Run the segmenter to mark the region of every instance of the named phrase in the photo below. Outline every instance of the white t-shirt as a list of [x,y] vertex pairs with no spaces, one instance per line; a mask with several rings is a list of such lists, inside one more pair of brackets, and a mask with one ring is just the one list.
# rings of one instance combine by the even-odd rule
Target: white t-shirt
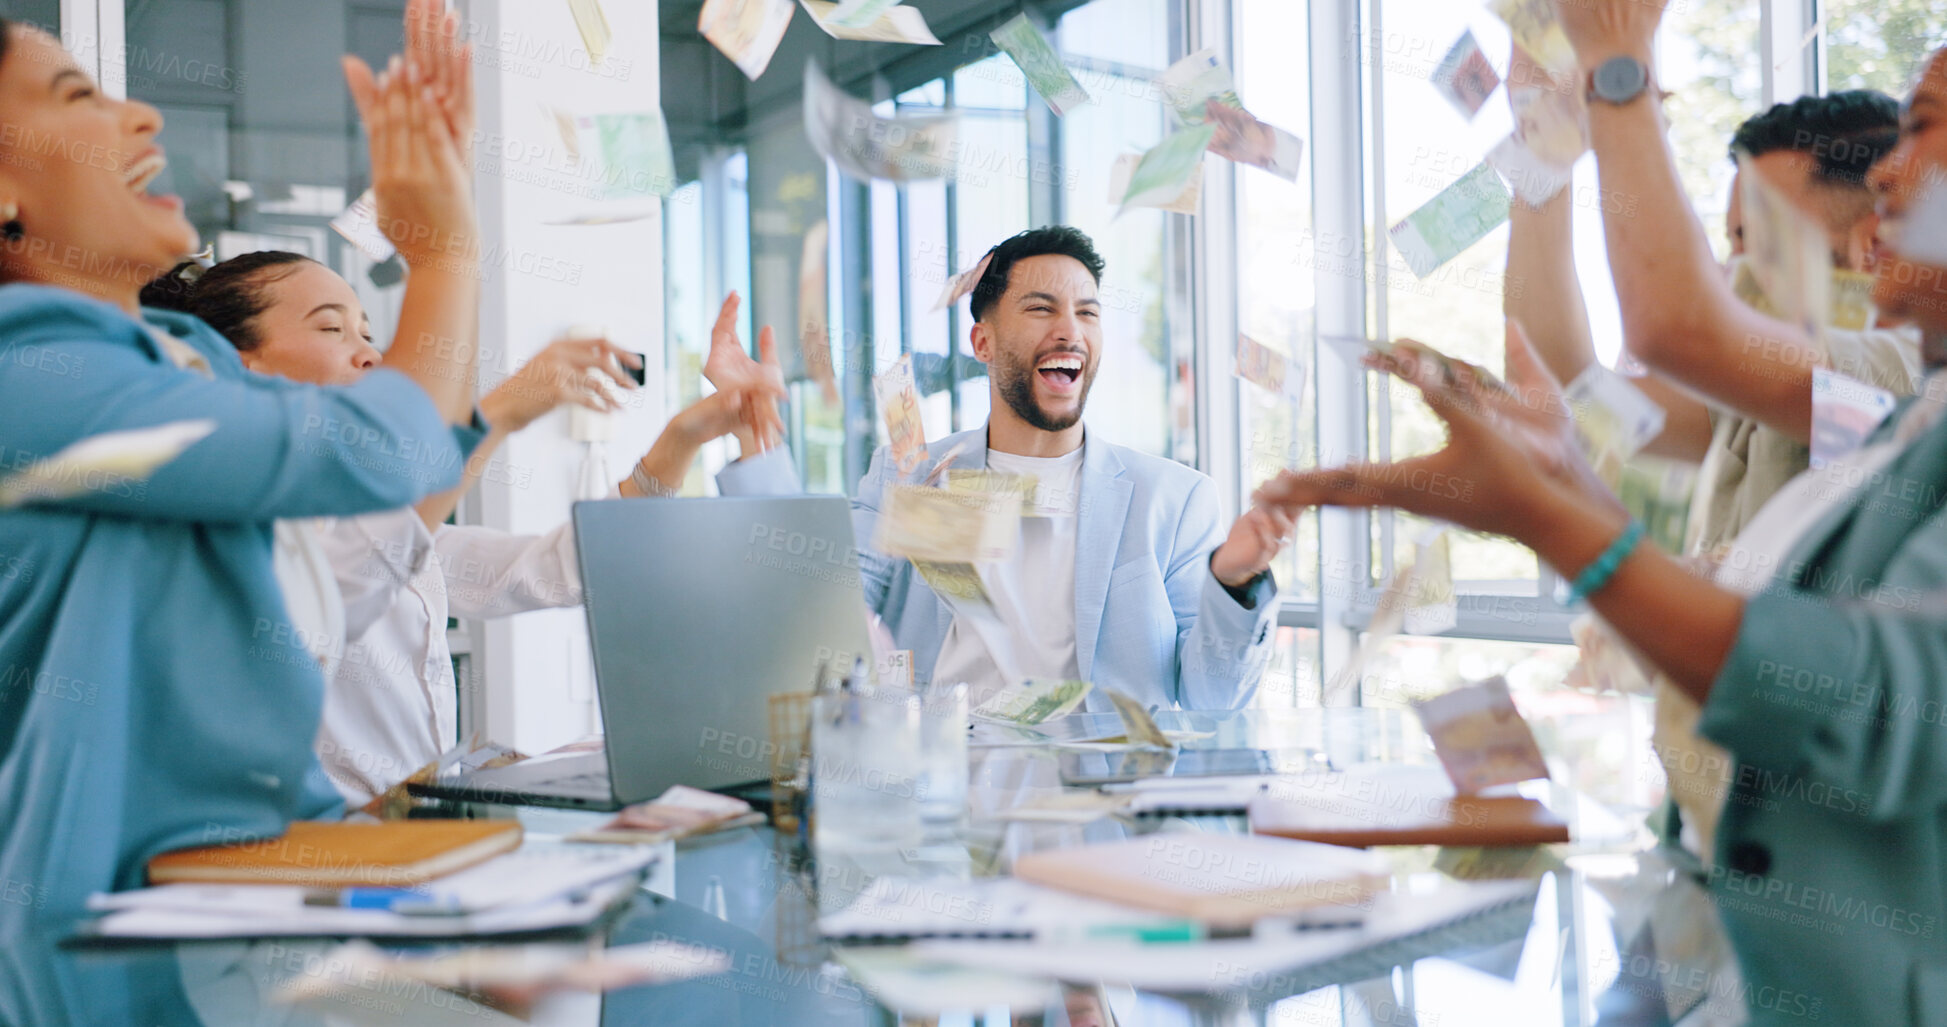
[[1037,483],[1030,516],[1024,516],[1014,558],[980,567],[1006,638],[984,639],[976,627],[956,618],[943,642],[933,670],[934,680],[969,683],[969,699],[974,705],[1012,683],[1009,677],[1068,679],[1080,677],[1076,646],[1075,574],[1082,447],[1060,457],[1034,458],[988,450],[987,467],[994,471],[1035,477]]

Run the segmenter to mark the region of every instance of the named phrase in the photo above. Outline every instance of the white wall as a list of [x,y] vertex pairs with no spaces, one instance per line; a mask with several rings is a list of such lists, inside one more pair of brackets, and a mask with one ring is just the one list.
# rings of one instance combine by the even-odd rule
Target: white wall
[[[566,3],[529,0],[473,0],[463,5],[476,49],[482,141],[476,148],[482,227],[492,260],[486,271],[481,331],[483,376],[493,382],[573,325],[606,325],[617,344],[648,354],[648,382],[619,420],[606,480],[620,480],[663,424],[663,276],[661,214],[625,224],[585,227],[548,226],[544,221],[591,211],[600,205],[577,193],[586,186],[543,105],[583,115],[654,110],[659,102],[657,4],[652,0],[610,0],[604,6],[615,37],[601,68],[591,68]],[[599,727],[582,613],[578,609],[537,612],[492,622],[485,631],[483,720],[487,736],[531,753],[542,751]],[[559,410],[512,439],[502,455],[503,472],[482,483],[480,508],[485,525],[521,532],[544,533],[568,519],[583,448],[568,438],[569,416]]]

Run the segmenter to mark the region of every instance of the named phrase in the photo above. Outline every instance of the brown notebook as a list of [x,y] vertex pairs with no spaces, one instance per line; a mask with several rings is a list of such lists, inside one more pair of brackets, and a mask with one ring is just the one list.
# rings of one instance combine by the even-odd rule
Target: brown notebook
[[1254,833],[1360,848],[1381,845],[1527,846],[1570,841],[1566,824],[1536,800],[1517,796],[1484,798],[1476,796],[1427,797],[1413,802],[1361,804],[1356,808],[1261,795],[1249,805],[1249,821]]
[[1371,895],[1387,886],[1390,871],[1384,862],[1371,855],[1337,847],[1266,837],[1207,834],[1154,834],[1124,841],[1029,853],[1016,860],[1013,873],[1019,879],[1080,894],[1195,920],[1216,928],[1243,928],[1266,916],[1312,913],[1331,920],[1335,908],[1353,920],[1360,919]]
[[523,832],[518,822],[509,820],[409,820],[378,823],[293,822],[283,836],[255,842],[180,850],[159,855],[148,863],[149,883],[256,883],[327,887],[366,886],[406,887],[437,878],[519,847]]

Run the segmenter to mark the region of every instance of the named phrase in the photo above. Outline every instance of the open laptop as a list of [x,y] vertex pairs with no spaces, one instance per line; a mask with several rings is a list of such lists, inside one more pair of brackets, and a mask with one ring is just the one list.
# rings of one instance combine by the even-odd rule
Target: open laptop
[[414,794],[476,802],[610,809],[653,798],[676,783],[723,792],[770,780],[769,696],[810,690],[821,662],[835,659],[848,669],[854,656],[870,652],[849,504],[843,497],[796,496],[698,499],[616,499],[576,503],[572,512],[606,745],[602,751],[538,759],[409,787]]

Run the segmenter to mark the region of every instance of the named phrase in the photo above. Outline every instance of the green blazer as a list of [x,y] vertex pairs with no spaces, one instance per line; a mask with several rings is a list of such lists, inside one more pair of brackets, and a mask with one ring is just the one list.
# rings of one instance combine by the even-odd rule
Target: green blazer
[[1834,474],[1834,488],[1852,488],[1848,499],[1802,538],[1769,586],[1749,602],[1733,649],[1704,706],[1700,731],[1732,752],[1737,762],[1709,881],[1745,974],[1742,991],[1756,1023],[1947,1024],[1947,731],[1947,419],[1917,436],[1884,470],[1860,482]]

